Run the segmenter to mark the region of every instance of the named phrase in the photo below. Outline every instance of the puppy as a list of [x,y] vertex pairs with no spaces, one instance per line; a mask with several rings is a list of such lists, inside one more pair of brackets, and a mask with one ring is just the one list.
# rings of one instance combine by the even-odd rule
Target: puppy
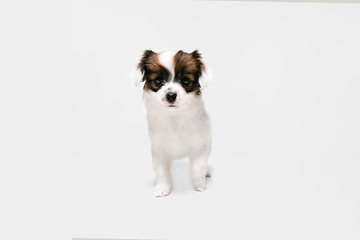
[[204,106],[201,96],[201,91],[206,87],[209,82],[209,71],[204,64],[200,53],[196,50],[190,53],[187,53],[181,50],[177,51],[165,51],[157,53],[151,50],[146,50],[132,74],[132,82],[137,86],[144,81],[143,94],[143,98],[147,112],[148,130],[151,143],[151,148],[153,167],[156,174],[156,185],[153,190],[154,197],[163,197],[168,195],[171,191],[171,177],[170,170],[172,161],[188,157],[190,164],[190,174],[193,186],[198,191],[204,191],[206,186],[206,177],[210,175],[207,166],[207,162],[211,149],[212,138],[209,118]]

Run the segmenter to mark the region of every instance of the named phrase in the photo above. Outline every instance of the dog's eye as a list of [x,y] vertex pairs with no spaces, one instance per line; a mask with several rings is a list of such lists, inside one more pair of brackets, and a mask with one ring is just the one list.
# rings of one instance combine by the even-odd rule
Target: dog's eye
[[160,77],[156,77],[154,80],[156,84],[160,84],[162,81]]
[[187,78],[183,78],[182,81],[183,84],[188,85],[190,82],[191,81]]

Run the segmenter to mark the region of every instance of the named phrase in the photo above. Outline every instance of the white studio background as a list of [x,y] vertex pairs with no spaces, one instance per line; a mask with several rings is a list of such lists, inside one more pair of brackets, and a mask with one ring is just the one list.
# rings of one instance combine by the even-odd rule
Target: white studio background
[[71,97],[71,49],[71,5],[63,1],[0,1],[0,180],[1,197],[0,212],[0,239],[16,240],[21,239],[55,240],[69,239],[71,235],[69,230],[71,211],[71,137],[72,133],[71,108],[72,104]]
[[[180,2],[96,1],[74,1],[72,5],[73,79],[73,238],[198,239],[360,239],[360,151],[359,129],[360,31],[360,4],[272,3],[184,1]],[[213,124],[214,142],[209,164],[213,169],[213,177],[208,180],[207,190],[203,193],[194,191],[189,180],[187,161],[176,162],[173,166],[173,191],[167,198],[154,198],[152,194],[155,178],[151,164],[150,148],[143,105],[141,99],[142,89],[131,86],[128,74],[137,63],[144,49],[157,51],[168,49],[182,49],[189,52],[198,49],[213,72],[213,83],[202,93]]]

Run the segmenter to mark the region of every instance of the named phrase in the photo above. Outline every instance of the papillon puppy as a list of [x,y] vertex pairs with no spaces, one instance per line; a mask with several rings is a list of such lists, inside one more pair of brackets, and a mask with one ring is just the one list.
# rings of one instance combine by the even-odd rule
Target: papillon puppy
[[143,82],[143,98],[147,111],[148,131],[151,144],[151,148],[153,168],[156,174],[156,185],[153,190],[154,197],[163,197],[168,195],[171,191],[171,175],[170,171],[172,161],[182,159],[188,156],[190,165],[190,174],[193,186],[198,191],[204,191],[206,186],[206,177],[210,176],[207,165],[207,161],[211,150],[212,137],[209,117],[205,109],[201,94],[203,89],[208,85],[210,78],[210,74],[208,69],[204,64],[200,53],[196,50],[190,53],[187,53],[181,50],[177,51],[164,51],[157,53],[151,50],[146,50],[132,74],[133,85],[138,86]]

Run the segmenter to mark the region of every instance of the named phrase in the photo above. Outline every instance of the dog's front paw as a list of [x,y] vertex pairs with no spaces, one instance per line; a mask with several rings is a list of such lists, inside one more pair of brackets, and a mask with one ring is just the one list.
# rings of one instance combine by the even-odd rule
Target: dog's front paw
[[156,197],[164,197],[170,194],[170,186],[156,186],[153,190],[153,196]]
[[196,191],[202,192],[205,191],[206,187],[206,178],[205,178],[200,181],[196,181],[198,182],[194,183],[194,188],[195,186]]

